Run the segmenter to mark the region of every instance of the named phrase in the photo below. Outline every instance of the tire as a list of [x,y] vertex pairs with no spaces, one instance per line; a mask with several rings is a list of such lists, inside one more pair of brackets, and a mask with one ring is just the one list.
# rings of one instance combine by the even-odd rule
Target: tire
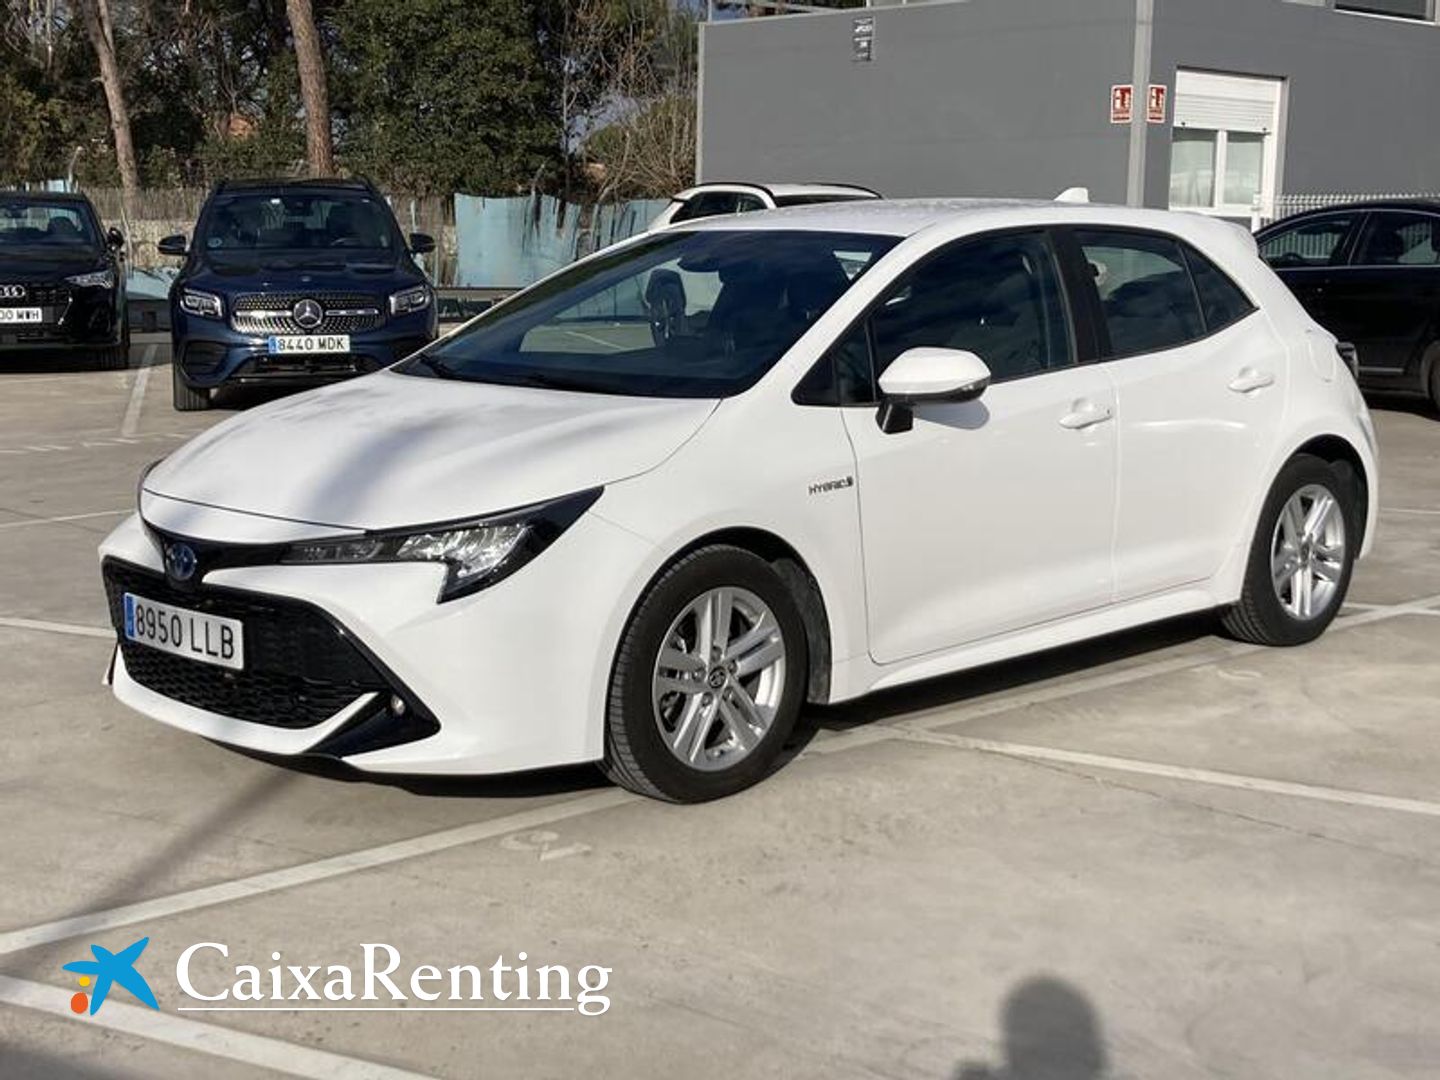
[[1436,412],[1440,414],[1440,347],[1432,347],[1437,349],[1437,354],[1430,364],[1429,371],[1428,388],[1429,396],[1432,406]]
[[125,370],[129,367],[130,345],[130,329],[127,317],[122,324],[121,340],[118,345],[104,349],[96,355],[95,365],[97,370],[107,371],[114,370]]
[[[677,561],[653,583],[632,614],[615,657],[607,702],[604,772],[614,783],[643,795],[672,802],[699,802],[730,795],[754,784],[770,773],[794,726],[807,686],[808,649],[803,618],[788,587],[768,562],[743,549],[718,545],[702,548]],[[716,633],[701,628],[724,621],[729,647],[741,647],[702,662],[699,656]],[[729,619],[718,619],[715,612],[729,608]]]
[[[1349,585],[1362,530],[1354,487],[1338,468],[1312,455],[1300,454],[1291,459],[1280,471],[1264,503],[1250,551],[1241,598],[1222,617],[1223,626],[1236,639],[1269,646],[1295,646],[1313,641],[1325,631],[1343,604]],[[1313,534],[1297,518],[1314,518],[1319,498],[1329,496],[1335,507]],[[1282,524],[1282,517],[1293,502],[1298,513]],[[1295,566],[1296,574],[1285,576],[1283,567]],[[1303,538],[1298,546],[1290,539],[1298,534]],[[1300,582],[1308,577],[1308,591]]]
[[184,381],[178,364],[172,362],[172,397],[175,410],[182,412],[202,411],[208,409],[211,403],[208,391],[194,389]]

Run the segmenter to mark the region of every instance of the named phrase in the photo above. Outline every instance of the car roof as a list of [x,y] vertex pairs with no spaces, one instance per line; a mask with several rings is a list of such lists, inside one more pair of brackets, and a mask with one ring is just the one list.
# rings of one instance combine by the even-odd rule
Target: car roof
[[1305,211],[1276,220],[1259,231],[1263,235],[1278,228],[1313,218],[1352,211],[1395,210],[1440,213],[1440,198],[1411,197],[1407,198],[1357,200],[1352,202],[1341,202]]
[[871,189],[856,184],[828,182],[806,183],[787,182],[781,183],[733,180],[729,181],[710,181],[697,184],[676,194],[673,199],[682,200],[707,191],[740,188],[759,189],[765,191],[773,198],[781,198],[801,196],[846,196],[858,199],[877,199],[882,196]]
[[90,205],[90,201],[84,193],[68,192],[30,191],[12,190],[14,191],[0,191],[0,201],[8,202],[59,203],[72,203],[82,205]]
[[695,219],[671,227],[677,229],[732,230],[766,230],[791,229],[861,233],[907,237],[934,226],[972,221],[989,229],[1050,224],[1107,225],[1179,233],[1207,232],[1249,235],[1241,226],[1196,214],[1098,204],[1067,203],[1048,200],[947,198],[939,199],[869,200],[839,203],[808,204],[779,209]]
[[345,191],[378,196],[378,192],[370,182],[362,178],[257,178],[249,179],[224,180],[215,185],[212,196],[242,193],[260,194],[301,191]]

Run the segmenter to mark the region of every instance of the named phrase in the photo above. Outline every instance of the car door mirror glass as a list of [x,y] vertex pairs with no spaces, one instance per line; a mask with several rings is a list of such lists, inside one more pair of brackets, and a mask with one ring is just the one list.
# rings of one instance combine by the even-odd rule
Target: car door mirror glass
[[170,256],[182,257],[186,255],[187,251],[186,237],[182,234],[174,234],[163,238],[159,241],[157,247],[160,254]]

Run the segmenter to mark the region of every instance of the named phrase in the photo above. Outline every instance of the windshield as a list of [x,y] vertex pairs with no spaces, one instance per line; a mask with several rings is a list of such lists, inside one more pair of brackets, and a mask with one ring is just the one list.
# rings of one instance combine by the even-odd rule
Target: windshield
[[392,250],[397,240],[389,208],[378,199],[359,195],[305,192],[272,194],[248,193],[220,196],[214,201],[203,223],[199,244],[208,253],[324,250],[336,252]]
[[84,205],[71,202],[61,203],[41,203],[26,201],[0,204],[0,248],[27,247],[61,250],[75,250],[99,247],[99,239],[95,223]]
[[623,395],[665,397],[722,397],[739,393],[757,381],[875,260],[898,241],[892,236],[765,230],[663,232],[614,253],[582,263],[525,292],[396,369],[406,374]]

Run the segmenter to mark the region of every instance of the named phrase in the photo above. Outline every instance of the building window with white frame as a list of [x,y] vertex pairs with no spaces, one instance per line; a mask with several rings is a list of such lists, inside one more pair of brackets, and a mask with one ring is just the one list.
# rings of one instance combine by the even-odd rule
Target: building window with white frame
[[1267,217],[1273,213],[1279,161],[1279,120],[1283,81],[1276,79],[1180,70],[1177,74],[1170,179],[1169,207],[1239,219]]

